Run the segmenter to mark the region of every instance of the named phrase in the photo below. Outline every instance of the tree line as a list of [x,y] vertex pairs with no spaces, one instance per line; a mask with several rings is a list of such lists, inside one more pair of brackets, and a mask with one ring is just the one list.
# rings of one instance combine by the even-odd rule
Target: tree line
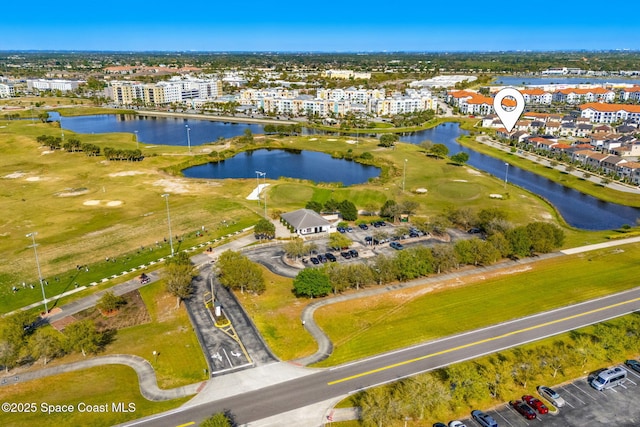
[[110,160],[140,161],[144,159],[142,152],[138,149],[131,150],[125,149],[118,149],[110,147],[105,147],[101,150],[98,145],[90,143],[83,143],[75,138],[71,138],[64,143],[62,138],[49,135],[39,135],[36,139],[41,145],[46,146],[53,151],[62,149],[69,153],[83,152],[90,157],[99,156],[102,150],[104,157]]
[[511,226],[506,220],[506,215],[503,211],[495,209],[483,209],[473,218],[461,215],[469,212],[456,209],[448,213],[449,221],[445,224],[441,221],[434,223],[424,222],[415,226],[425,232],[442,232],[456,220],[454,224],[475,227],[471,230],[476,237],[460,240],[453,244],[440,243],[430,247],[414,247],[399,251],[393,256],[378,255],[370,264],[349,264],[329,263],[312,271],[302,270],[293,281],[293,290],[296,295],[302,297],[322,297],[332,292],[336,294],[349,289],[355,289],[376,284],[380,285],[396,281],[407,281],[434,274],[446,273],[466,265],[481,266],[490,265],[504,258],[514,259],[530,256],[537,253],[548,253],[561,246],[564,241],[564,232],[553,223],[535,222],[520,226]]
[[85,357],[88,353],[96,354],[112,339],[112,333],[98,331],[94,322],[90,320],[81,320],[66,326],[62,333],[51,327],[34,327],[31,316],[27,313],[21,312],[5,318],[0,327],[0,365],[7,371],[21,364],[42,360],[44,365],[54,358],[75,352],[81,353]]
[[558,383],[558,374],[562,379],[581,377],[585,371],[596,369],[606,364],[618,363],[628,357],[636,355],[640,350],[640,315],[636,313],[611,322],[598,324],[588,330],[572,331],[565,337],[547,343],[520,347],[479,359],[452,365],[445,368],[360,393],[352,400],[361,410],[361,426],[402,426],[406,416],[416,421],[429,420],[429,426],[437,415],[453,417],[464,409],[497,404],[531,392],[534,387],[541,384]]

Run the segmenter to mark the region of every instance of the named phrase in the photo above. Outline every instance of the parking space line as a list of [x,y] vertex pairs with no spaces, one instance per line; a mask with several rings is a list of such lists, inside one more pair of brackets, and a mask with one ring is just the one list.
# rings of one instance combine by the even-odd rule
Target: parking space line
[[[512,423],[507,420],[504,416],[499,413],[501,412],[495,411],[497,415],[501,417],[504,421],[512,427],[514,427]],[[527,425],[529,425],[528,422]]]
[[[570,384],[572,385],[578,389],[581,392],[589,397],[594,400],[598,400],[589,393],[576,385],[575,382]],[[591,388],[591,386],[589,384],[587,387]]]
[[640,375],[634,371],[630,369],[627,369],[625,368],[629,374],[631,374],[637,378],[640,379]]
[[[564,389],[563,387],[563,391],[567,393],[572,397],[579,401],[582,405],[585,405],[586,403],[565,387]],[[572,383],[568,385],[572,385],[580,390],[579,389],[576,385]],[[565,401],[568,405],[570,403],[565,399]]]

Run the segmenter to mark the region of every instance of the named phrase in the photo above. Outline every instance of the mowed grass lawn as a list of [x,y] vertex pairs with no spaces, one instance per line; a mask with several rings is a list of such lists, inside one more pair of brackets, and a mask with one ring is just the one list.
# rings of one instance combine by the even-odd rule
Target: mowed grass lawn
[[489,276],[482,274],[445,283],[438,289],[431,290],[420,288],[387,293],[383,295],[340,303],[321,308],[315,314],[316,321],[334,342],[334,353],[320,366],[330,366],[428,340],[570,304],[594,298],[637,286],[637,277],[640,271],[637,266],[640,259],[640,245],[633,244],[571,256],[564,256],[526,265],[512,267],[498,272]]

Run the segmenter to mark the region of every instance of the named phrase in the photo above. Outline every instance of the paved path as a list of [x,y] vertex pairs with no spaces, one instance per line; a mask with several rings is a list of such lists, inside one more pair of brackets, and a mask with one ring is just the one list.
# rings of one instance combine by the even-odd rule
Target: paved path
[[154,369],[148,361],[140,357],[132,355],[109,355],[107,356],[93,357],[89,359],[73,363],[51,367],[35,371],[5,377],[0,381],[1,385],[10,385],[59,374],[81,370],[100,366],[117,364],[128,366],[135,370],[138,377],[139,385],[141,394],[147,399],[151,401],[164,401],[194,395],[207,383],[202,382],[172,389],[161,389],[158,387]]

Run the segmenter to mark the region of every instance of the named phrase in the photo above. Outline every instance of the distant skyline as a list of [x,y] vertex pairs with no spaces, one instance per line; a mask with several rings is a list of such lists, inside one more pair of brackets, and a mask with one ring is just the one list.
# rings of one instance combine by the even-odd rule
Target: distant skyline
[[208,51],[288,51],[355,52],[410,51],[432,52],[461,51],[498,51],[613,50],[617,49],[640,50],[639,25],[633,18],[639,6],[629,3],[620,8],[626,13],[607,12],[615,15],[617,19],[602,19],[597,16],[603,11],[590,8],[590,3],[574,0],[550,3],[512,3],[502,0],[491,2],[440,2],[436,4],[414,0],[401,2],[351,1],[345,2],[259,1],[219,2],[196,0],[188,2],[143,2],[94,5],[76,0],[50,2],[36,1],[27,3],[10,2],[2,8],[3,16],[0,26],[0,50]]

